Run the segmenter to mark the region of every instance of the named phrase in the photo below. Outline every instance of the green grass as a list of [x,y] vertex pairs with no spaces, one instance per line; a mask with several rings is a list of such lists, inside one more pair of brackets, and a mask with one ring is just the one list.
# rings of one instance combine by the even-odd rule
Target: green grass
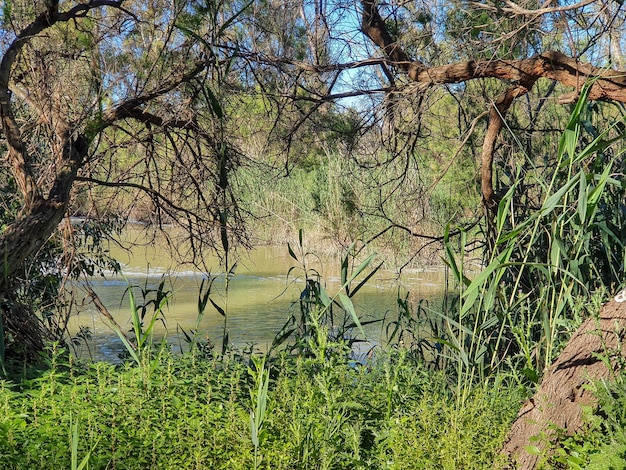
[[245,469],[254,467],[278,469],[357,468],[405,469],[410,468],[492,468],[492,461],[523,395],[520,389],[503,385],[477,386],[463,402],[456,397],[444,376],[407,361],[401,352],[378,358],[376,365],[352,367],[337,358],[326,361],[280,356],[267,360],[265,367],[271,373],[264,415],[256,446],[250,436],[250,412],[256,412],[258,382],[253,362],[229,360],[211,361],[188,355],[176,357],[164,352],[147,368],[95,363],[85,370],[57,365],[39,378],[16,385],[0,382],[0,461],[4,469],[64,469],[88,456],[90,469]]

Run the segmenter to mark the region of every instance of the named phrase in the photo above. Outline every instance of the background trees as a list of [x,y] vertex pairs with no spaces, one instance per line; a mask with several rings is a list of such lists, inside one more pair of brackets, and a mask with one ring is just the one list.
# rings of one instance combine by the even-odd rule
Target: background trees
[[[340,156],[342,174],[353,183],[350,192],[359,196],[348,205],[353,213],[368,217],[367,227],[361,226],[358,239],[380,241],[393,232],[393,238],[402,238],[401,232],[413,240],[411,250],[417,250],[451,220],[468,223],[478,220],[476,198],[481,199],[491,221],[501,195],[514,183],[517,165],[532,166],[547,156],[538,171],[550,174],[557,142],[584,82],[592,77],[598,77],[589,99],[614,105],[594,105],[587,121],[597,128],[597,122],[619,120],[622,112],[615,104],[624,102],[624,75],[616,69],[621,60],[619,30],[624,21],[623,7],[586,1],[564,6],[535,3],[417,2],[301,2],[287,3],[257,2],[243,14],[254,27],[236,43],[247,75],[256,79],[248,91],[258,92],[273,111],[268,136],[285,146],[275,146],[271,163],[288,172],[325,162],[329,154]],[[330,146],[329,135],[340,136],[341,147]],[[524,177],[531,179],[538,173],[526,172]],[[350,219],[348,212],[341,213],[345,221]],[[342,206],[339,198],[333,207]]]

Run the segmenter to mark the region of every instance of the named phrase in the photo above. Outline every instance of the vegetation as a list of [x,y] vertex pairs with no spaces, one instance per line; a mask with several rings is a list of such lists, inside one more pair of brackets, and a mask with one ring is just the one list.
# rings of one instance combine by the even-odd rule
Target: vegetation
[[[384,2],[137,0],[4,1],[0,15],[0,258],[0,464],[7,468],[196,468],[487,468],[505,463],[498,451],[520,402],[534,392],[571,335],[588,318],[596,316],[609,294],[621,288],[626,261],[624,107],[626,91],[623,33],[626,17],[622,2],[591,0],[558,5],[508,1]],[[201,285],[197,321],[212,307],[223,319],[223,342],[219,354],[193,331],[185,332],[192,351],[176,358],[152,334],[170,297],[162,285],[140,306],[129,288],[132,332],[123,331],[93,292],[78,300],[63,290],[73,280],[120,269],[104,248],[132,218],[166,231],[172,253],[206,271],[203,255],[208,250],[220,254],[227,292],[239,248],[262,242],[285,242],[303,281],[298,310],[291,313],[265,357],[233,350],[228,340],[229,311],[211,296],[212,279]],[[612,380],[593,383],[599,406],[588,410],[581,434],[555,428],[537,436],[528,450],[546,467],[620,466],[626,458],[623,407],[626,402],[620,349],[597,357],[612,372]],[[442,258],[453,277],[441,312],[399,297],[397,315],[387,319],[388,350],[374,350],[367,359],[354,357],[365,323],[352,300],[385,262],[373,263],[377,249],[394,269]],[[126,349],[123,365],[83,364],[67,352],[69,316],[89,301],[109,320]],[[339,290],[329,293],[304,248],[303,229],[342,254]],[[470,261],[483,269],[470,275]]]
[[[519,387],[502,383],[480,386],[460,405],[443,374],[428,371],[399,352],[376,358],[381,363],[350,366],[344,361],[278,355],[264,366],[262,361],[209,360],[194,353],[178,358],[163,351],[144,368],[97,363],[85,370],[59,361],[60,356],[53,356],[51,368],[42,376],[16,386],[4,381],[0,389],[0,458],[5,468],[20,469],[35,468],[46,469],[67,468],[71,455],[70,442],[75,425],[78,430],[78,459],[88,455],[88,468],[135,469],[143,468],[184,469],[233,468],[489,468],[523,394]],[[262,417],[256,414],[259,385],[266,388],[266,409]]]

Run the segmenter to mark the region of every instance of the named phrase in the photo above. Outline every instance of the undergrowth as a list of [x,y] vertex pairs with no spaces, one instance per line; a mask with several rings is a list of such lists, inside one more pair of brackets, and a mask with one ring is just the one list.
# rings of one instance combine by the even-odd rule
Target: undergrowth
[[[492,462],[523,395],[523,389],[500,382],[476,387],[468,398],[460,403],[443,374],[429,370],[409,361],[401,351],[369,364],[355,367],[339,360],[321,362],[317,359],[279,355],[268,361],[269,379],[264,416],[256,450],[250,438],[250,413],[254,408],[256,388],[254,368],[260,361],[211,360],[191,354],[176,357],[162,351],[147,368],[96,363],[83,370],[58,363],[41,377],[16,385],[0,381],[0,460],[4,469],[66,469],[71,459],[88,457],[88,469],[244,469],[256,467],[277,469],[310,468],[377,468],[394,469],[417,468],[492,468]],[[78,437],[74,457],[70,446],[76,428]]]

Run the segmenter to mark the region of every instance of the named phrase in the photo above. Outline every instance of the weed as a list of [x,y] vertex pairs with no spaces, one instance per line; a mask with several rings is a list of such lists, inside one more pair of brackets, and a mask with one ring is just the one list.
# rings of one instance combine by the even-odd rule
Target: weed
[[252,468],[357,468],[378,469],[401,468],[491,468],[491,461],[522,396],[518,387],[477,387],[460,409],[443,373],[425,370],[398,352],[380,357],[369,366],[354,366],[337,358],[329,365],[319,368],[320,358],[295,357],[284,353],[268,360],[256,359],[249,365],[228,358],[205,360],[191,353],[176,357],[166,351],[154,358],[148,381],[139,368],[126,364],[117,367],[102,363],[94,364],[83,373],[58,367],[38,379],[21,384],[21,391],[3,381],[0,385],[0,460],[7,469],[45,469],[67,468],[70,461],[80,464],[87,458],[91,469],[151,468],[160,469]]

